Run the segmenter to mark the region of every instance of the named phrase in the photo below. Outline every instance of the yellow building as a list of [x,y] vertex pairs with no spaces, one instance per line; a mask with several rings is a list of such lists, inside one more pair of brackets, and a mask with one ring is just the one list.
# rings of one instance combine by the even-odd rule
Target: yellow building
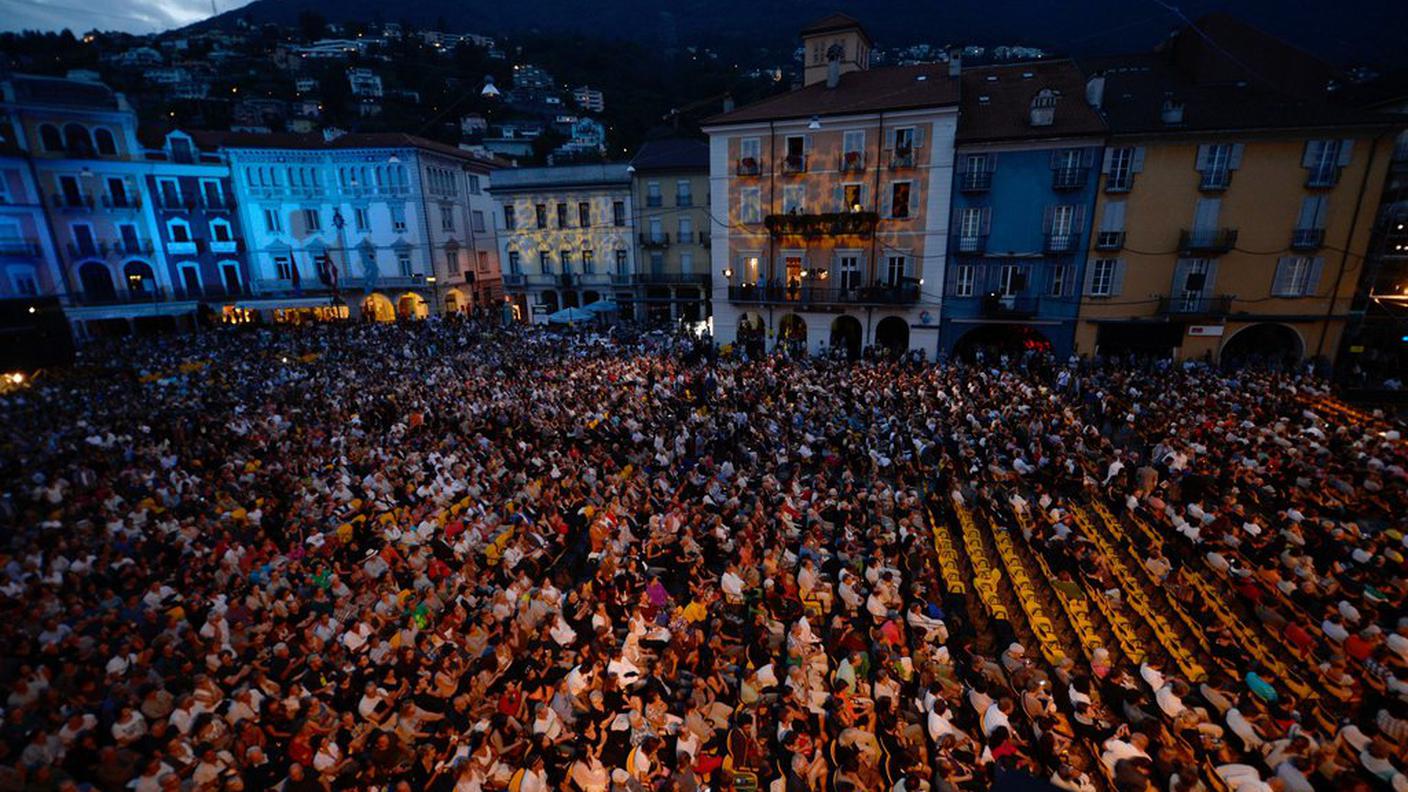
[[1392,130],[1381,118],[1333,106],[1325,90],[1328,80],[1310,57],[1220,17],[1204,27],[1217,43],[1184,33],[1160,53],[1087,62],[1087,98],[1107,119],[1111,136],[1103,161],[1075,348],[1077,354],[1137,354],[1221,362],[1276,362],[1335,356],[1349,316],[1350,301],[1359,280],[1393,144]]

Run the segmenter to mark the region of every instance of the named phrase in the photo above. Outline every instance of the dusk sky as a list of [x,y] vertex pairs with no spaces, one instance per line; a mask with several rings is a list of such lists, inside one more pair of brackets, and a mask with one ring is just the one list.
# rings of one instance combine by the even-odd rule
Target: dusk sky
[[[0,0],[0,29],[9,30],[35,29],[50,30],[69,28],[78,33],[94,28],[140,33],[156,32],[192,23],[211,15],[211,0],[106,0],[88,3],[83,0]],[[217,11],[223,12],[246,4],[249,0],[216,0]]]

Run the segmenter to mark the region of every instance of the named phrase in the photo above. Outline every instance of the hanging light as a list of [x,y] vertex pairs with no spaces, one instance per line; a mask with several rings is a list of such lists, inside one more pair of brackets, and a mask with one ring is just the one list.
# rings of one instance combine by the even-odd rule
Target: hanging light
[[810,120],[808,126],[808,130],[820,130],[822,126],[820,118],[818,115],[813,115]]

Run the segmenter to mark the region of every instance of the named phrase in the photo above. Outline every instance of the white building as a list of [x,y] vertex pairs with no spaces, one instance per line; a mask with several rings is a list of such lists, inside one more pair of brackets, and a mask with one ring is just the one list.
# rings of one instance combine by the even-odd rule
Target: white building
[[504,289],[519,320],[545,323],[547,316],[563,308],[580,307],[601,301],[616,302],[621,315],[633,315],[635,263],[632,258],[634,234],[630,176],[625,163],[506,169],[495,172],[491,190],[498,207],[498,237]]
[[322,318],[361,317],[387,321],[397,318],[422,318],[433,312],[469,310],[497,297],[493,286],[497,247],[488,214],[491,210],[483,182],[494,166],[464,151],[404,134],[346,134],[330,140],[310,135],[232,135],[226,141],[247,236],[254,297],[243,306],[249,310],[307,312]]
[[573,101],[580,107],[589,111],[599,113],[604,111],[604,97],[602,91],[583,85],[572,90]]
[[382,80],[376,72],[367,68],[348,68],[347,75],[351,92],[354,97],[365,98],[381,98],[384,94]]

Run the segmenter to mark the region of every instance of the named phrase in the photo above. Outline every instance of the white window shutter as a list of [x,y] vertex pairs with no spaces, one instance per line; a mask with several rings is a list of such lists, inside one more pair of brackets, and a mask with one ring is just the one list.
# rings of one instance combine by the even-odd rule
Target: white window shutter
[[1296,257],[1284,256],[1278,259],[1271,290],[1272,296],[1288,296],[1293,288],[1292,279],[1294,270],[1293,263]]
[[837,208],[833,211],[844,212],[850,209],[844,205],[844,188],[841,186],[836,186],[833,191],[833,205]]
[[1318,209],[1318,196],[1308,196],[1303,199],[1296,223],[1296,229],[1305,229],[1314,228],[1315,219]]
[[1215,282],[1218,265],[1218,261],[1214,260],[1209,260],[1207,265],[1206,276],[1204,284],[1203,294],[1209,296],[1215,295]]
[[1044,234],[1051,234],[1053,229],[1055,208],[1054,206],[1046,206],[1044,212],[1042,229]]
[[1101,174],[1108,174],[1110,170],[1114,149],[1112,148],[1107,148],[1104,150],[1101,170]]
[[1142,172],[1144,166],[1145,156],[1145,147],[1139,146],[1134,148],[1134,152],[1132,157],[1131,172],[1136,173]]
[[918,182],[911,182],[909,193],[909,217],[918,217],[920,205],[919,204],[919,186]]
[[1305,296],[1313,296],[1317,294],[1324,263],[1324,257],[1316,256],[1312,261],[1310,271],[1306,281]]
[[1188,259],[1179,259],[1176,263],[1172,284],[1172,291],[1174,295],[1179,295],[1185,291],[1190,263]]
[[1318,163],[1321,151],[1324,145],[1324,141],[1318,140],[1307,140],[1302,160],[1302,166],[1306,168],[1312,168]]
[[920,148],[924,146],[925,142],[925,127],[921,124],[914,127],[913,140],[913,144],[914,148]]
[[1337,164],[1341,167],[1347,166],[1351,161],[1354,142],[1354,139],[1343,139],[1340,143]]
[[1072,225],[1070,231],[1073,234],[1078,235],[1084,232],[1085,228],[1086,214],[1086,208],[1084,204],[1079,204],[1074,207]]
[[990,234],[991,220],[991,207],[982,207],[980,215],[980,234],[986,236]]
[[1054,170],[1058,169],[1063,161],[1063,150],[1059,149],[1056,149],[1051,151],[1049,162],[1050,169]]
[[862,184],[860,191],[860,202],[863,210],[868,211],[870,210],[870,202],[868,193],[869,185]]
[[1084,296],[1093,296],[1093,291],[1098,260],[1091,262],[1087,265],[1083,281],[1082,292]]
[[1122,294],[1126,263],[1124,259],[1117,259],[1114,265],[1114,269],[1111,282],[1110,291],[1111,296],[1118,296]]
[[991,173],[995,172],[998,161],[998,155],[995,153],[984,154],[983,162],[986,172]]
[[812,134],[805,134],[803,137],[803,153],[809,153],[812,149]]
[[1202,144],[1198,146],[1195,164],[1195,170],[1201,172],[1206,170],[1210,156],[1211,144]]
[[1238,170],[1241,164],[1244,148],[1244,144],[1240,143],[1236,143],[1232,145],[1229,157],[1229,164],[1228,166],[1230,170]]
[[1081,150],[1081,166],[1087,168],[1092,166],[1095,153],[1095,149],[1087,147]]
[[896,129],[888,129],[885,134],[885,150],[892,150],[895,148],[896,140]]
[[1114,201],[1106,204],[1105,208],[1104,225],[1103,230],[1114,232],[1121,232],[1125,230],[1125,213],[1126,205],[1124,201]]
[[1329,201],[1327,196],[1322,195],[1316,197],[1316,210],[1314,215],[1312,228],[1321,229],[1323,230],[1326,226]]

